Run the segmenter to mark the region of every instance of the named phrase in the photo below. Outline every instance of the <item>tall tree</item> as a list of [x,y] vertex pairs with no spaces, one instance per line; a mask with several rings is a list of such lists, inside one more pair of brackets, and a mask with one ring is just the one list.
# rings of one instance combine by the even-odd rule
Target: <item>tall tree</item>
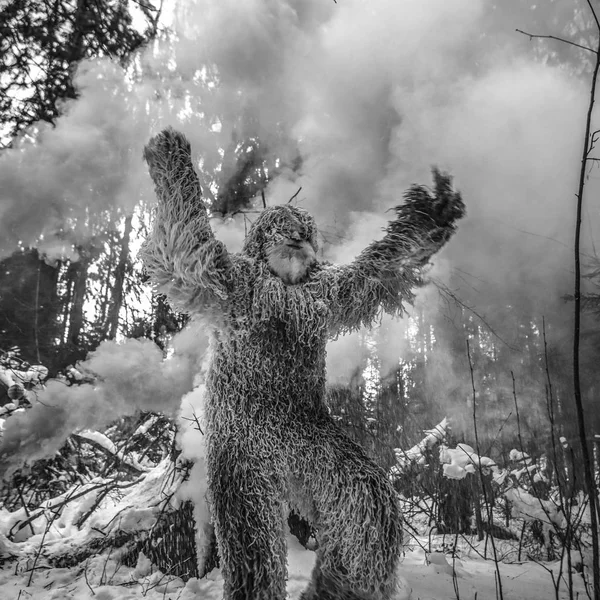
[[57,341],[60,337],[60,328],[59,319],[61,304],[57,291],[57,284],[59,277],[59,268],[48,264],[41,260],[36,250],[19,251],[0,263],[0,337],[3,351],[12,346],[18,346],[24,359],[32,363],[39,363],[52,366],[55,362]]
[[149,2],[137,3],[145,19],[145,31],[133,26],[129,1],[115,0],[9,0],[0,11],[0,133],[12,136],[39,121],[53,124],[60,114],[64,100],[76,98],[77,92],[73,82],[73,75],[78,63],[85,58],[107,56],[123,63],[155,33],[160,9]]
[[[150,2],[136,3],[119,0],[10,0],[0,8],[0,142],[7,147],[17,134],[28,131],[34,136],[36,123],[44,122],[53,125],[63,109],[65,101],[78,98],[73,76],[80,61],[87,58],[109,57],[124,65],[143,44],[155,35],[161,7]],[[82,335],[84,328],[84,303],[89,287],[90,264],[98,254],[97,243],[80,249],[80,260],[50,267],[32,250],[22,250],[0,262],[0,284],[3,289],[0,299],[0,325],[4,346],[21,346],[25,360],[33,361],[45,359],[52,372],[83,356],[86,348]],[[126,255],[131,227],[130,221],[121,240],[121,260],[111,291],[112,299],[108,334],[114,336],[121,304]],[[133,26],[132,10],[137,10],[142,26]],[[62,348],[51,356],[48,350],[62,340]],[[10,279],[16,272],[19,278],[13,286]]]

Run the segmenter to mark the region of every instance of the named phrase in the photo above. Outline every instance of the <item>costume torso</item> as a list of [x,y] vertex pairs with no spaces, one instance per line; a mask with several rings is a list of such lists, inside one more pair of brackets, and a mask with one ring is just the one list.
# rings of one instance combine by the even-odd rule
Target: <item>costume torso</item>
[[[220,421],[226,413],[234,419],[239,413],[252,415],[258,420],[265,418],[272,422],[275,414],[282,420],[309,414],[313,416],[327,411],[324,404],[325,384],[325,349],[329,334],[330,312],[324,300],[322,282],[317,268],[305,284],[287,285],[270,273],[264,264],[253,261],[243,261],[238,267],[239,278],[230,299],[230,309],[223,322],[215,331],[211,342],[212,360],[209,370],[207,385],[207,407],[209,415],[218,404],[225,403],[229,410],[225,413],[219,408]],[[224,423],[210,423],[219,429]]]

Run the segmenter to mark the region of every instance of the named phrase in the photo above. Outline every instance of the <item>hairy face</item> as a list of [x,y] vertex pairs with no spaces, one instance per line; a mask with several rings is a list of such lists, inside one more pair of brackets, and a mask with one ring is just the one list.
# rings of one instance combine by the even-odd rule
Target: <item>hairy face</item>
[[292,234],[292,237],[282,236],[282,240],[268,247],[266,251],[267,260],[270,270],[288,284],[294,284],[301,283],[307,276],[310,268],[316,261],[316,257],[315,252],[309,242],[301,238],[299,234]]
[[316,261],[316,252],[317,248],[316,235],[317,231],[313,218],[305,211],[296,207],[282,206],[266,208],[253,225],[244,245],[244,253],[254,257],[266,261],[272,273],[278,276],[287,284],[295,284],[302,283],[307,277],[311,267]]

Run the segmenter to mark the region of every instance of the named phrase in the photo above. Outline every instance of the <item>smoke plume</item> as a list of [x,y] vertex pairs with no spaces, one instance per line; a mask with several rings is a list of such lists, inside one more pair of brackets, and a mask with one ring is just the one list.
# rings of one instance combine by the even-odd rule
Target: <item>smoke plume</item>
[[56,127],[40,124],[0,155],[0,258],[9,255],[20,246],[36,246],[51,258],[65,257],[76,258],[73,246],[84,244],[105,231],[107,216],[120,210],[129,214],[140,200],[142,187],[149,189],[142,171],[140,140],[147,135],[148,125],[136,101],[134,92],[127,88],[123,69],[106,61],[83,62],[74,81],[81,93],[80,99],[67,103],[64,116],[57,120]]
[[192,390],[195,377],[200,370],[202,357],[206,348],[205,337],[192,325],[173,341],[173,356],[165,360],[162,351],[150,340],[126,340],[122,343],[108,341],[103,343],[88,358],[77,365],[79,371],[93,379],[93,383],[85,383],[70,386],[59,380],[51,380],[39,394],[32,408],[22,413],[15,413],[5,421],[0,440],[0,477],[8,475],[24,463],[50,457],[60,448],[71,433],[84,429],[99,429],[121,417],[132,414],[139,410],[156,411],[175,414],[184,395]]
[[[323,234],[326,259],[345,262],[381,232],[386,210],[402,201],[403,191],[413,183],[429,184],[432,164],[451,171],[467,205],[468,214],[455,237],[436,259],[435,276],[453,287],[464,301],[492,321],[500,307],[525,305],[542,316],[557,313],[557,302],[572,286],[571,250],[574,220],[574,202],[588,87],[579,75],[538,62],[519,34],[503,30],[502,46],[489,34],[497,32],[489,1],[408,2],[350,0],[338,3],[256,0],[235,11],[225,2],[199,1],[183,3],[178,22],[184,24],[178,55],[190,73],[208,63],[218,72],[220,84],[210,100],[222,107],[223,123],[239,124],[239,114],[251,115],[251,132],[273,141],[272,152],[285,155],[298,147],[303,160],[300,172],[285,171],[270,183],[266,198],[271,205],[287,201],[301,185],[297,201],[315,214]],[[598,207],[589,205],[583,244],[590,252],[598,219]],[[590,200],[596,196],[597,183],[592,176],[588,182]],[[225,125],[220,134],[225,139],[230,132]],[[202,157],[212,150],[197,148]]]
[[[321,0],[187,0],[178,4],[172,23],[173,36],[148,48],[140,61],[144,68],[141,83],[131,83],[121,69],[104,61],[84,63],[77,78],[81,94],[52,129],[43,130],[32,145],[24,140],[0,156],[0,252],[6,256],[20,245],[39,244],[54,256],[97,235],[94,217],[107,210],[131,211],[138,200],[155,201],[140,156],[147,138],[169,124],[182,129],[190,139],[203,178],[220,164],[223,149],[235,138],[261,137],[270,153],[285,163],[299,152],[303,161],[299,171],[285,170],[269,184],[266,195],[268,204],[284,203],[302,186],[296,201],[314,214],[324,236],[324,257],[345,263],[381,232],[389,208],[401,202],[403,191],[412,183],[429,184],[431,165],[451,171],[467,205],[468,215],[447,247],[435,259],[433,275],[492,323],[509,342],[513,333],[501,317],[506,306],[556,318],[559,329],[564,318],[557,301],[571,290],[574,206],[588,87],[580,75],[536,61],[533,50],[512,30],[522,23],[502,23],[502,35],[494,38],[493,3],[488,0],[403,0],[346,0],[335,3]],[[91,390],[48,386],[46,404],[60,407],[51,422],[62,432],[88,424],[88,412],[106,419],[127,407],[129,394],[151,407],[185,390],[170,377],[134,378],[137,384],[128,384],[111,372],[104,383]],[[331,346],[330,375],[334,379],[362,361],[354,340],[341,340]],[[592,253],[599,216],[597,175],[589,173],[583,244]],[[245,228],[242,221],[221,227],[220,235],[238,247]],[[387,336],[386,357],[402,354],[405,336]],[[441,310],[436,295],[425,291],[418,297],[429,311]],[[29,436],[24,432],[5,433],[4,448],[12,448]],[[50,417],[37,405],[31,416],[40,432]],[[156,355],[143,364],[155,364],[157,374],[166,368]],[[59,435],[27,444],[57,445]],[[143,354],[150,350],[142,345],[122,346]],[[114,388],[108,381],[120,381],[127,393]],[[24,419],[16,418],[14,428],[26,428]],[[30,448],[31,455],[41,455],[42,449]]]

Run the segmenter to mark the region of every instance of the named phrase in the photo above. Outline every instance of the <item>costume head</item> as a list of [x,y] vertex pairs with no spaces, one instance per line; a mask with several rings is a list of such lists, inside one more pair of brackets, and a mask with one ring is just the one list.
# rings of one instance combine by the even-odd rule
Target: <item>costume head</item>
[[301,283],[307,276],[311,267],[316,261],[316,252],[318,248],[316,224],[312,216],[306,210],[286,205],[268,207],[261,213],[252,226],[243,246],[243,253],[252,258],[267,262],[270,270],[288,284]]

